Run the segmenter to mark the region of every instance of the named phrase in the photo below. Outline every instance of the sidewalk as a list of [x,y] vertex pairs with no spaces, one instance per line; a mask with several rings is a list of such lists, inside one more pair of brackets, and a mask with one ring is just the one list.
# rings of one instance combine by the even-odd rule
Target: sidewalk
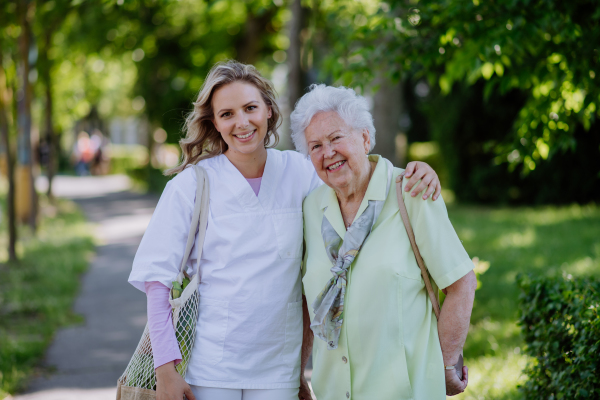
[[[127,191],[130,187],[128,179],[124,176],[88,177],[69,177],[57,176],[54,182],[53,191],[56,196],[72,199],[81,207],[89,221],[95,224],[95,235],[99,243],[96,249],[96,255],[82,279],[81,290],[74,306],[74,311],[83,316],[85,322],[81,325],[64,328],[58,331],[53,342],[47,351],[43,364],[50,371],[44,376],[39,376],[30,381],[26,393],[14,397],[19,400],[114,400],[116,393],[116,381],[124,370],[140,338],[146,322],[146,296],[128,284],[127,280],[136,250],[158,200],[158,196],[137,194]],[[44,181],[35,182],[39,189],[43,189]]]

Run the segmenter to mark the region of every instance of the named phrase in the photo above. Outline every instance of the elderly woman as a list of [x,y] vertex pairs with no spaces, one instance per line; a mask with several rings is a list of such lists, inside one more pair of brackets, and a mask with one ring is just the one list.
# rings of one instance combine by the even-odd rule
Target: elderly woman
[[[366,101],[351,89],[313,85],[310,92],[300,99],[291,117],[294,143],[299,150],[309,156],[316,171],[325,184],[312,192],[303,203],[306,250],[303,268],[303,286],[310,308],[311,328],[317,338],[314,342],[312,386],[318,400],[350,398],[358,400],[441,399],[464,391],[468,381],[466,366],[462,370],[462,380],[451,366],[457,364],[467,335],[476,286],[472,263],[450,223],[443,201],[418,200],[402,191],[419,249],[434,281],[446,294],[439,322],[436,318],[400,215],[394,184],[402,171],[382,157],[368,154],[375,144],[375,131]],[[310,340],[305,340],[304,351],[309,351]]]

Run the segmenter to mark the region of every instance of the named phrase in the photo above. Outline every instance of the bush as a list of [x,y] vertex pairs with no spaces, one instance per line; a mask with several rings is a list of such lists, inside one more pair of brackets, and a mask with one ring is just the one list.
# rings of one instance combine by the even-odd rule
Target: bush
[[169,180],[175,176],[167,176],[163,175],[163,170],[155,168],[149,165],[143,167],[127,169],[126,172],[129,177],[141,188],[150,192],[157,194],[161,194]]
[[521,388],[526,398],[537,399],[576,399],[600,397],[600,375],[597,370],[600,363],[600,320],[597,315],[600,304],[600,279],[574,279],[569,275],[563,277],[545,278],[533,278],[521,274],[518,278],[518,284],[522,291],[520,298],[520,321],[527,346],[526,352],[535,359],[526,369],[528,380]]
[[148,164],[148,150],[145,146],[139,145],[132,145],[112,144],[107,148],[107,153],[110,159],[110,174],[126,174],[128,170],[144,167]]
[[447,188],[450,182],[449,172],[445,162],[444,161],[438,143],[434,141],[427,142],[414,142],[410,144],[408,148],[407,159],[408,162],[413,161],[423,161],[430,165],[437,173],[443,187]]

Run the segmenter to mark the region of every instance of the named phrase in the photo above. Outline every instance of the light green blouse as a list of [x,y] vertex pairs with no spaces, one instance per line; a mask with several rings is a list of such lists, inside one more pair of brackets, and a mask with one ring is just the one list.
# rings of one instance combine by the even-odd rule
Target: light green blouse
[[[398,209],[395,186],[391,188],[386,199],[387,167],[382,157],[371,155],[370,160],[378,162],[356,218],[365,210],[368,200],[385,200],[384,208],[349,271],[343,321],[338,350],[327,350],[325,341],[314,338],[312,386],[318,400],[384,400],[415,399],[420,400],[445,399],[445,377],[436,319]],[[420,251],[433,279],[441,289],[449,286],[472,270],[473,265],[449,221],[445,205],[441,197],[434,202],[403,191],[407,209]],[[314,315],[311,304],[332,276],[330,269],[332,265],[326,254],[321,232],[321,225],[324,213],[342,238],[346,232],[336,195],[330,187],[323,185],[311,193],[304,201],[304,231],[306,247],[303,269],[303,284],[312,321]],[[393,183],[402,170],[394,167]]]

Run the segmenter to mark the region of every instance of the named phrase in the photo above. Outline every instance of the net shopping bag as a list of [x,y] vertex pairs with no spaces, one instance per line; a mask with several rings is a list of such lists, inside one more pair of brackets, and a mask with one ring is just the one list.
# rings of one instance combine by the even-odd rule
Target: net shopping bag
[[[206,230],[208,213],[209,185],[205,170],[201,166],[194,165],[197,177],[197,188],[195,206],[185,252],[176,280],[181,283],[186,276],[185,269],[194,240],[196,230],[198,226],[198,237],[197,246],[198,252],[196,273],[191,279],[179,298],[173,299],[173,293],[171,289],[169,301],[172,307],[172,318],[176,336],[182,356],[182,361],[175,368],[184,379],[194,344],[199,302],[198,286],[199,282],[199,267]],[[153,356],[149,333],[148,323],[145,328],[140,341],[125,371],[117,382],[117,400],[156,400],[156,379]]]

